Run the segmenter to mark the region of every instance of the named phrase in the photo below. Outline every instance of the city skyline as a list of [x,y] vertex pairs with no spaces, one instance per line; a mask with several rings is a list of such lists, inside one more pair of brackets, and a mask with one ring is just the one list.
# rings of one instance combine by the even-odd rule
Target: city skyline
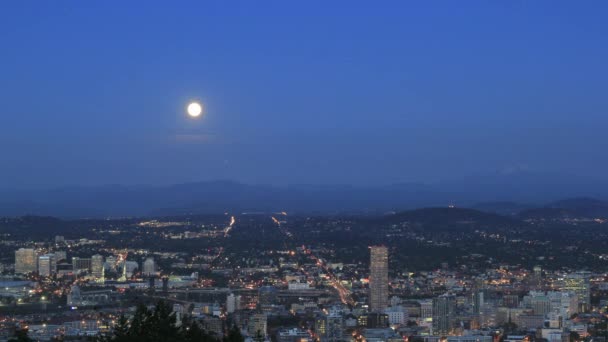
[[0,342],[545,342],[608,342],[608,159],[602,157],[608,142],[608,96],[604,95],[608,78],[608,2],[599,0],[419,1],[240,1],[236,2],[110,0],[69,2],[0,1]]
[[[150,329],[136,334],[155,338],[155,327],[175,329],[180,341],[219,341],[218,335],[241,342],[257,340],[291,342],[385,341],[470,342],[490,342],[500,339],[519,342],[580,342],[603,336],[608,315],[605,291],[608,287],[605,258],[606,220],[532,217],[527,228],[512,220],[488,224],[479,218],[452,217],[440,223],[438,211],[417,214],[419,218],[397,217],[391,221],[370,221],[370,217],[332,216],[304,216],[260,213],[232,215],[160,218],[151,220],[120,219],[65,221],[53,230],[62,234],[49,237],[48,231],[25,231],[20,226],[33,227],[26,217],[1,221],[4,249],[0,250],[0,314],[9,313],[0,323],[0,337],[21,331],[36,339],[47,340],[57,337],[76,339],[88,334],[104,335],[115,341],[121,330],[122,314],[128,322],[149,321]],[[187,336],[192,323],[204,327],[205,336],[192,340]],[[45,315],[30,315],[53,308],[53,323],[49,323]],[[75,229],[68,224],[84,224],[88,228]],[[165,323],[148,318],[157,315],[166,319]],[[26,328],[12,326],[17,322],[28,322]],[[436,210],[459,212],[457,207]],[[365,241],[383,241],[370,247]],[[134,301],[149,306],[132,306]],[[567,229],[554,229],[563,224]]]

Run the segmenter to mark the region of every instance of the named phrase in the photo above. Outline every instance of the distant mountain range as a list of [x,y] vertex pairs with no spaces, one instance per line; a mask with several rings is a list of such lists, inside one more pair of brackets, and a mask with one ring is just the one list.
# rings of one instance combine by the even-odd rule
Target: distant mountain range
[[544,207],[528,209],[519,213],[519,217],[526,219],[527,218],[543,218],[547,219],[566,218],[608,218],[608,201],[604,201],[592,198],[574,198],[570,199],[562,200],[550,203]]
[[[303,214],[379,214],[425,207],[446,207],[450,204],[508,216],[533,215],[538,208],[556,215],[572,215],[595,216],[608,214],[608,205],[604,201],[591,198],[608,198],[608,183],[596,182],[573,178],[568,180],[544,175],[495,175],[491,177],[474,177],[470,179],[432,184],[398,184],[383,186],[356,186],[336,185],[332,186],[306,185],[279,186],[263,185],[251,185],[230,181],[214,181],[179,184],[168,186],[122,186],[118,185],[91,187],[65,187],[47,190],[10,190],[0,191],[0,216],[42,215],[69,218],[94,218],[148,216],[171,216],[189,214],[205,214],[229,212],[259,211],[264,212],[285,211]],[[551,202],[561,198],[575,198],[571,200]]]

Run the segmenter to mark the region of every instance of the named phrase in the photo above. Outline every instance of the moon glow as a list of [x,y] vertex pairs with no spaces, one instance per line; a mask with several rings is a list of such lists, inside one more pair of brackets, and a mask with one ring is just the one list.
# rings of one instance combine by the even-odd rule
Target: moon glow
[[191,102],[187,107],[187,112],[189,116],[194,118],[199,117],[202,113],[203,110],[201,104],[200,104],[197,102]]

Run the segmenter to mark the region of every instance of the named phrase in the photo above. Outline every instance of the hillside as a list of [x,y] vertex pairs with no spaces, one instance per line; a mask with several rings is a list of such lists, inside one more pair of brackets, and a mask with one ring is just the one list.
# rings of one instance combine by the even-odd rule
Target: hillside
[[447,229],[456,229],[511,226],[523,224],[519,220],[512,218],[500,215],[467,208],[448,208],[450,207],[436,208],[425,208],[401,212],[393,215],[383,217],[382,220],[387,223],[396,224],[408,223],[428,229],[436,230]]

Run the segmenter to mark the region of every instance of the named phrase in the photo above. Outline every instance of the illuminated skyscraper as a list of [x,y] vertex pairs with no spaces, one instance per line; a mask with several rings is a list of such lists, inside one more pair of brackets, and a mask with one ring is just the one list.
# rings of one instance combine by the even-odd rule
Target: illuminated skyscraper
[[590,302],[590,273],[582,271],[578,272],[569,274],[565,277],[564,282],[563,290],[575,293],[578,298],[578,303],[581,311],[585,312],[589,310]]
[[370,293],[370,310],[373,312],[384,312],[384,310],[388,305],[388,249],[384,246],[372,246],[370,249],[370,277],[369,281]]
[[231,293],[231,294],[227,296],[226,303],[226,309],[227,313],[233,313],[236,311],[241,309],[241,296],[239,295],[235,295]]
[[15,273],[20,274],[24,274],[38,271],[37,270],[37,259],[36,250],[32,249],[21,248],[15,252]]
[[92,260],[90,258],[72,257],[72,261],[73,269],[75,274],[83,272],[89,272],[91,269],[92,264]]
[[447,295],[443,295],[433,299],[433,323],[432,321],[433,328],[432,333],[435,335],[448,335],[452,329],[452,325],[454,317],[455,297]]
[[420,318],[424,320],[427,319],[432,319],[433,315],[433,304],[432,300],[430,300],[424,299],[426,300],[421,300],[419,301],[420,305]]
[[55,255],[53,254],[47,254],[39,256],[38,261],[38,269],[39,275],[44,277],[48,277],[56,273],[56,264]]
[[104,258],[102,255],[96,254],[91,257],[91,273],[92,277],[98,280],[101,280],[104,276]]
[[266,337],[267,323],[267,318],[266,314],[262,313],[255,313],[250,316],[247,328],[248,332],[251,337],[255,337],[260,334],[262,337]]
[[319,338],[320,342],[334,342],[343,340],[343,320],[341,315],[336,313],[330,313],[330,314],[317,317],[315,321],[315,331]]
[[67,255],[66,251],[55,251],[53,254],[55,255],[55,259],[56,263],[59,263],[63,261],[63,262],[67,261]]
[[259,288],[258,292],[259,298],[258,303],[260,307],[270,306],[271,305],[276,304],[277,298],[277,289],[273,286],[263,286]]
[[156,266],[155,262],[153,258],[149,257],[144,261],[142,266],[143,268],[143,275],[148,275],[146,276],[153,275],[156,273]]

